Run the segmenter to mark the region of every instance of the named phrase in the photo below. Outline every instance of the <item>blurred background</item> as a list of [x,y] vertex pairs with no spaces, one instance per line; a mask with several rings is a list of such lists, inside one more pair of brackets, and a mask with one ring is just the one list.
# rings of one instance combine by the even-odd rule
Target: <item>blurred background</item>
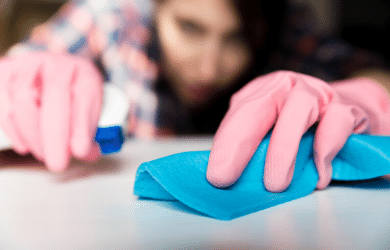
[[[290,0],[292,4],[306,6],[312,14],[314,24],[317,32],[324,33],[334,33],[339,35],[345,40],[357,46],[369,49],[382,54],[388,59],[390,58],[390,51],[387,47],[390,41],[390,37],[387,33],[390,25],[390,1],[386,0]],[[53,15],[66,0],[0,0],[0,54],[7,50],[9,46],[19,41],[28,34],[29,30],[37,24],[43,22]]]
[[9,46],[23,39],[35,25],[43,22],[53,15],[66,0],[0,0],[0,54],[5,52]]

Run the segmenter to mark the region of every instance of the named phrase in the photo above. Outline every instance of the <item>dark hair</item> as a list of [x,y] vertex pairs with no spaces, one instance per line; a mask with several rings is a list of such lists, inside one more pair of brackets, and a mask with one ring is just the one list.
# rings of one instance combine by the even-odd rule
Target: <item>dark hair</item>
[[254,56],[254,60],[253,64],[251,77],[253,78],[253,74],[257,75],[263,72],[269,61],[270,54],[278,48],[280,44],[280,33],[283,20],[286,15],[287,4],[286,0],[232,0],[234,7],[238,10],[244,25],[244,34],[248,42]]

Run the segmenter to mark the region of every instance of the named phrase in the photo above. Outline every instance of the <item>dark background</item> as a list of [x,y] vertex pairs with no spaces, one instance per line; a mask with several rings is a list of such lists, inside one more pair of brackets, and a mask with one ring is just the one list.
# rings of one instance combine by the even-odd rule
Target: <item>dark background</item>
[[342,38],[350,43],[360,47],[363,47],[382,54],[389,60],[390,58],[390,36],[389,32],[390,22],[390,0],[340,0],[340,25],[338,31]]

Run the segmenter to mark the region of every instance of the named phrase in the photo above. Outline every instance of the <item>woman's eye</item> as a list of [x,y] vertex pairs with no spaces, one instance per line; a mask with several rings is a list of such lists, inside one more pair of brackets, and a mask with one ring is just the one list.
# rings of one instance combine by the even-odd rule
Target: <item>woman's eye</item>
[[203,34],[203,29],[194,23],[193,22],[185,21],[181,21],[180,24],[181,29],[186,33],[193,35],[199,35]]

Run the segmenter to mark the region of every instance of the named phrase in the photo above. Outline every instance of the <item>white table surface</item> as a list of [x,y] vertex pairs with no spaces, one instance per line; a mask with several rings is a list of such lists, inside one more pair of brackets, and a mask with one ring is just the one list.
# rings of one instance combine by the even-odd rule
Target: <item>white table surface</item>
[[48,173],[41,165],[30,158],[13,158],[8,154],[0,153],[0,250],[20,249],[228,249],[390,249],[390,180],[382,179],[374,186],[368,183],[358,183],[348,186],[335,185],[323,191],[317,191],[306,197],[230,221],[221,221],[196,214],[177,202],[167,202],[147,200],[140,200],[132,194],[136,168],[143,162],[179,152],[193,150],[208,150],[211,145],[211,138],[183,138],[179,139],[163,139],[153,142],[127,141],[121,153],[104,158],[98,163],[90,165],[75,161],[67,172],[59,174]]

